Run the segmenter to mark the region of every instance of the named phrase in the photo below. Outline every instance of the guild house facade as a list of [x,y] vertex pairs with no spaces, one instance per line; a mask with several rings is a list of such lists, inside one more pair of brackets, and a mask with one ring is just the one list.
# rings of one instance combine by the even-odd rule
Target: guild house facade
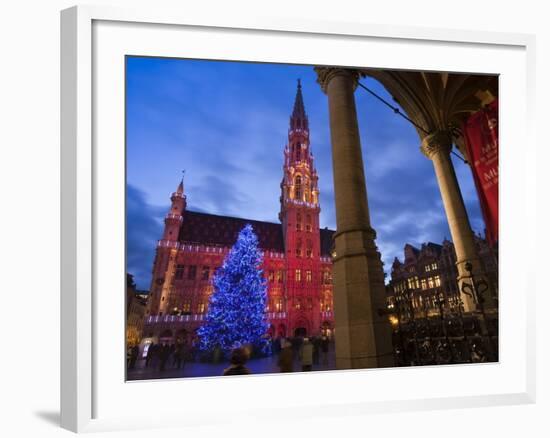
[[[395,297],[399,295],[406,295],[411,301],[410,305],[414,311],[414,316],[418,318],[439,315],[438,298],[444,298],[444,311],[458,311],[461,301],[461,297],[457,281],[458,274],[455,248],[452,242],[445,239],[441,245],[431,242],[425,243],[419,248],[409,244],[404,245],[404,258],[402,263],[396,256],[392,265],[391,274],[391,279],[387,287],[387,301],[389,306],[395,305]],[[494,313],[498,295],[498,246],[492,246],[480,235],[475,235],[474,239],[481,266],[488,284],[486,299],[489,305],[485,310]]]
[[313,336],[323,334],[331,335],[334,327],[333,316],[332,274],[333,230],[320,228],[319,219],[320,212],[318,178],[311,151],[308,118],[305,111],[301,87],[299,82],[288,133],[288,142],[284,149],[283,177],[281,184],[279,223],[275,223],[195,212],[187,209],[183,180],[171,196],[171,207],[164,220],[165,225],[162,237],[158,242],[152,273],[152,280],[143,332],[144,342],[173,342],[193,337],[196,330],[203,322],[208,308],[209,298],[213,291],[212,278],[235,242],[238,234],[245,224],[250,223],[258,237],[260,247],[264,254],[262,269],[266,277],[268,289],[267,316],[270,336]]

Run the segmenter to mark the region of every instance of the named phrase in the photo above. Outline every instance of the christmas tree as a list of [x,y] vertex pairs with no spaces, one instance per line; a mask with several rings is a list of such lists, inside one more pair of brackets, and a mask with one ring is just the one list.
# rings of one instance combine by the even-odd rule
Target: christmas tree
[[236,347],[251,344],[256,347],[264,348],[265,337],[268,327],[265,312],[267,293],[266,281],[260,268],[263,256],[258,247],[258,239],[249,223],[239,233],[237,240],[221,266],[216,272],[213,279],[214,290],[210,298],[205,324],[198,329],[201,350],[211,351],[218,347],[226,354]]

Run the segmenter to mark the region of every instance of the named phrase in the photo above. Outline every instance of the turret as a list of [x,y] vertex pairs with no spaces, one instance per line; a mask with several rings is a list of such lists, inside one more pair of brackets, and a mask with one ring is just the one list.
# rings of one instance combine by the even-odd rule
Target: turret
[[183,219],[186,207],[186,196],[184,192],[183,178],[177,188],[171,195],[171,207],[164,220],[165,225],[163,233],[162,239],[158,241],[152,275],[152,281],[150,289],[150,298],[148,302],[147,314],[166,314],[167,310],[168,298],[177,254],[179,246],[179,234]]
[[165,218],[165,227],[162,241],[168,241],[175,242],[178,240],[179,232],[186,206],[186,196],[184,192],[183,178],[176,189],[176,190],[171,196],[171,207]]

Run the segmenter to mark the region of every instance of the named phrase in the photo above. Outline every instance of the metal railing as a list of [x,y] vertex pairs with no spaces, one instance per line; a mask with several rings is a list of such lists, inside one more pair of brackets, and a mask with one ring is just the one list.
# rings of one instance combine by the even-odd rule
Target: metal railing
[[189,314],[187,315],[151,315],[146,318],[146,324],[168,323],[179,322],[199,322],[204,320],[205,314]]

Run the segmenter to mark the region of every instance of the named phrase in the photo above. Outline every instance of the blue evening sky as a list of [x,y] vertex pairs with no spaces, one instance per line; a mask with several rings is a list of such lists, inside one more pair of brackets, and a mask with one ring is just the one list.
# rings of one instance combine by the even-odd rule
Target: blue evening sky
[[[127,222],[128,273],[134,274],[139,289],[149,289],[156,241],[161,237],[164,217],[170,206],[170,195],[177,187],[184,169],[188,210],[277,222],[284,149],[298,78],[302,81],[304,101],[310,124],[311,145],[319,178],[321,210],[320,226],[335,229],[335,217],[327,99],[316,82],[316,76],[311,66],[129,57],[127,63]],[[372,224],[378,233],[377,243],[388,273],[395,256],[402,259],[404,244],[410,243],[416,246],[429,241],[439,243],[450,236],[432,164],[419,150],[419,139],[413,127],[359,87],[355,92]],[[452,157],[474,231],[483,231],[484,227],[469,166]],[[361,81],[387,99],[392,99],[379,83],[368,78]]]

